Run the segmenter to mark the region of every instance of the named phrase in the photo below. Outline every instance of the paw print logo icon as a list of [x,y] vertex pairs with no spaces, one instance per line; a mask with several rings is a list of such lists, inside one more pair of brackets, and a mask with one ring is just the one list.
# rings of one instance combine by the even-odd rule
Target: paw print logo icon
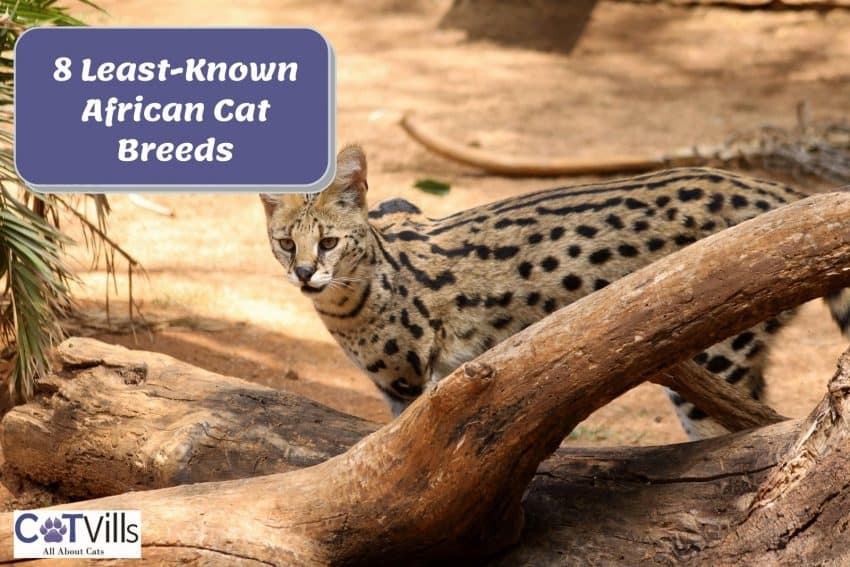
[[48,518],[39,529],[45,542],[54,543],[62,542],[64,536],[67,532],[67,526],[63,525],[59,518]]

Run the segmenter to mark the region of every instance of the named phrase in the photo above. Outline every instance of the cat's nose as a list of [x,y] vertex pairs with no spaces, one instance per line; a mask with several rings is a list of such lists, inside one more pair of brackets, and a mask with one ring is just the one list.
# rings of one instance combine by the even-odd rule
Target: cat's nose
[[312,276],[316,271],[314,267],[310,266],[299,266],[295,268],[295,274],[298,279],[303,283],[308,283]]

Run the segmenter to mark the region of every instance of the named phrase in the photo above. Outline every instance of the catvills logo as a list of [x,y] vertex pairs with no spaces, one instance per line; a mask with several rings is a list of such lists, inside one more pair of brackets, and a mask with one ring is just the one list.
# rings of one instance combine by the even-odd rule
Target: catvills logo
[[14,558],[141,558],[141,513],[137,510],[54,510],[50,511],[14,511]]

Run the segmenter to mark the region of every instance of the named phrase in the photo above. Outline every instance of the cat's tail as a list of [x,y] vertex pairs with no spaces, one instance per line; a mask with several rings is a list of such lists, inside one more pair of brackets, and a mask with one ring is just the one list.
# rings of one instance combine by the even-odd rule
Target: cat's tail
[[850,288],[846,288],[825,296],[824,299],[829,307],[833,318],[840,328],[842,333],[846,336],[850,337]]

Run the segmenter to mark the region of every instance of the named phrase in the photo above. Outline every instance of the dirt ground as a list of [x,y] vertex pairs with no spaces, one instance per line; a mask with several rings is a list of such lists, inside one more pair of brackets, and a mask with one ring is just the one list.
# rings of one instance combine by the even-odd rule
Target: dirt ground
[[[688,8],[614,2],[505,2],[482,22],[447,0],[313,1],[245,1],[108,0],[101,3],[109,15],[80,11],[94,25],[139,26],[311,26],[324,33],[336,50],[338,85],[338,144],[359,141],[369,156],[371,202],[401,195],[417,203],[433,217],[512,195],[578,180],[500,179],[443,161],[407,138],[396,122],[401,111],[412,109],[430,125],[458,140],[507,153],[590,157],[670,149],[722,140],[731,133],[769,123],[791,126],[797,101],[807,100],[816,117],[850,117],[850,11],[742,11],[724,8]],[[308,300],[287,283],[268,249],[261,206],[255,195],[153,195],[151,199],[177,212],[172,219],[133,206],[126,196],[112,196],[111,234],[141,261],[148,273],[134,282],[134,293],[146,316],[165,328],[152,333],[97,333],[95,337],[134,348],[160,351],[212,370],[299,393],[346,412],[383,422],[390,416],[375,387],[348,360],[326,332]],[[839,353],[847,346],[819,302],[807,305],[792,326],[784,331],[769,372],[769,402],[787,415],[803,416],[821,396]],[[582,444],[659,444],[685,439],[661,388],[646,384],[592,415],[566,442]],[[75,251],[84,286],[77,290],[84,306],[95,318],[103,315],[106,277],[102,269],[91,269],[82,250]],[[411,185],[424,176],[452,183],[449,195],[441,197],[420,192]],[[110,313],[116,322],[126,315],[127,278],[119,275]]]

